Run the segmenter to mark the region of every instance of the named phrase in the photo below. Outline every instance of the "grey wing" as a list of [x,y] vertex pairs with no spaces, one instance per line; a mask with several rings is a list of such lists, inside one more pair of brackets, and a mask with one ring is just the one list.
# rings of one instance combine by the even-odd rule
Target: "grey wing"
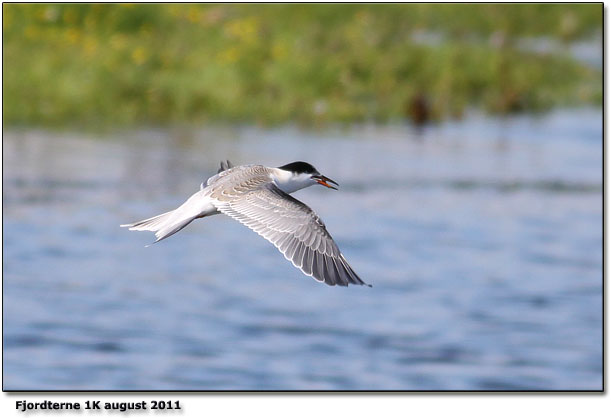
[[213,203],[219,211],[239,221],[275,245],[294,266],[301,269],[303,273],[329,285],[345,286],[352,284],[366,285],[349,265],[319,217],[306,205],[282,191],[272,183],[267,182],[254,189],[239,191],[231,196],[223,195],[226,199],[217,194],[220,199],[214,199]]
[[233,166],[229,160],[225,160],[227,161],[221,161],[219,171],[218,169],[217,174],[216,174],[210,177],[207,181],[202,183],[200,187],[201,191],[202,190],[207,186],[209,186],[215,182],[219,179],[229,174],[230,174],[230,169],[234,167]]

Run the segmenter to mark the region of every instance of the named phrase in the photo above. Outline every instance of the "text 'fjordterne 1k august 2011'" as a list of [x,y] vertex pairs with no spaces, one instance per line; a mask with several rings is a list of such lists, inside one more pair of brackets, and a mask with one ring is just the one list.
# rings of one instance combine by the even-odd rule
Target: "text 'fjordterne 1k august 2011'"
[[20,400],[15,402],[16,409],[22,412],[33,411],[38,410],[42,411],[63,410],[108,410],[124,412],[136,410],[181,410],[181,406],[180,401],[165,400],[157,401],[158,400],[133,402],[114,402],[94,401],[90,400],[83,402],[55,402],[46,400],[41,402],[28,402],[24,400]]

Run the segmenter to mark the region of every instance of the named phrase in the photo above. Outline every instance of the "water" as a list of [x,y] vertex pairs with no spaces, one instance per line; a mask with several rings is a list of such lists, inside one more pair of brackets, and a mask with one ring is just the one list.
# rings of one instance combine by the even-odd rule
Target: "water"
[[[600,110],[565,110],[541,117],[494,119],[473,116],[417,132],[406,126],[364,126],[307,133],[297,129],[211,128],[197,132],[144,130],[98,138],[80,134],[34,131],[4,132],[4,242],[4,389],[128,390],[285,389],[319,390],[390,389],[413,390],[464,389],[602,389],[602,120]],[[170,239],[145,249],[153,234],[126,231],[117,225],[155,215],[179,205],[226,157],[239,164],[256,162],[278,166],[294,160],[307,160],[341,185],[339,192],[315,186],[295,194],[320,214],[353,267],[372,287],[327,287],[299,273],[268,243],[238,223],[223,216],[198,221]]]

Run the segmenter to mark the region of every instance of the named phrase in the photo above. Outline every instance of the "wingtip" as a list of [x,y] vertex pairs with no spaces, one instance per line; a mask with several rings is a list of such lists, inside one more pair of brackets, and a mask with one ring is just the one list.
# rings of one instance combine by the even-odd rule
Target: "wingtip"
[[157,238],[155,241],[146,245],[145,244],[145,248],[147,248],[159,242],[162,238]]

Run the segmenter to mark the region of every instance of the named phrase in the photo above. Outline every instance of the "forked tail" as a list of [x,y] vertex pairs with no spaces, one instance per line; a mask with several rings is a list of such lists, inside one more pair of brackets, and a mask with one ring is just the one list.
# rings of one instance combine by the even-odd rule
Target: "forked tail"
[[119,226],[123,227],[127,227],[131,230],[140,231],[151,231],[155,232],[156,239],[154,243],[158,242],[178,232],[184,228],[196,218],[196,216],[178,217],[175,210],[147,219],[130,224],[124,224]]
[[196,193],[182,205],[176,209],[147,219],[132,223],[120,225],[122,227],[126,227],[131,230],[140,231],[151,231],[155,232],[156,239],[155,243],[160,241],[180,231],[193,221],[194,219],[206,216],[216,212],[217,209],[206,203],[206,199]]

